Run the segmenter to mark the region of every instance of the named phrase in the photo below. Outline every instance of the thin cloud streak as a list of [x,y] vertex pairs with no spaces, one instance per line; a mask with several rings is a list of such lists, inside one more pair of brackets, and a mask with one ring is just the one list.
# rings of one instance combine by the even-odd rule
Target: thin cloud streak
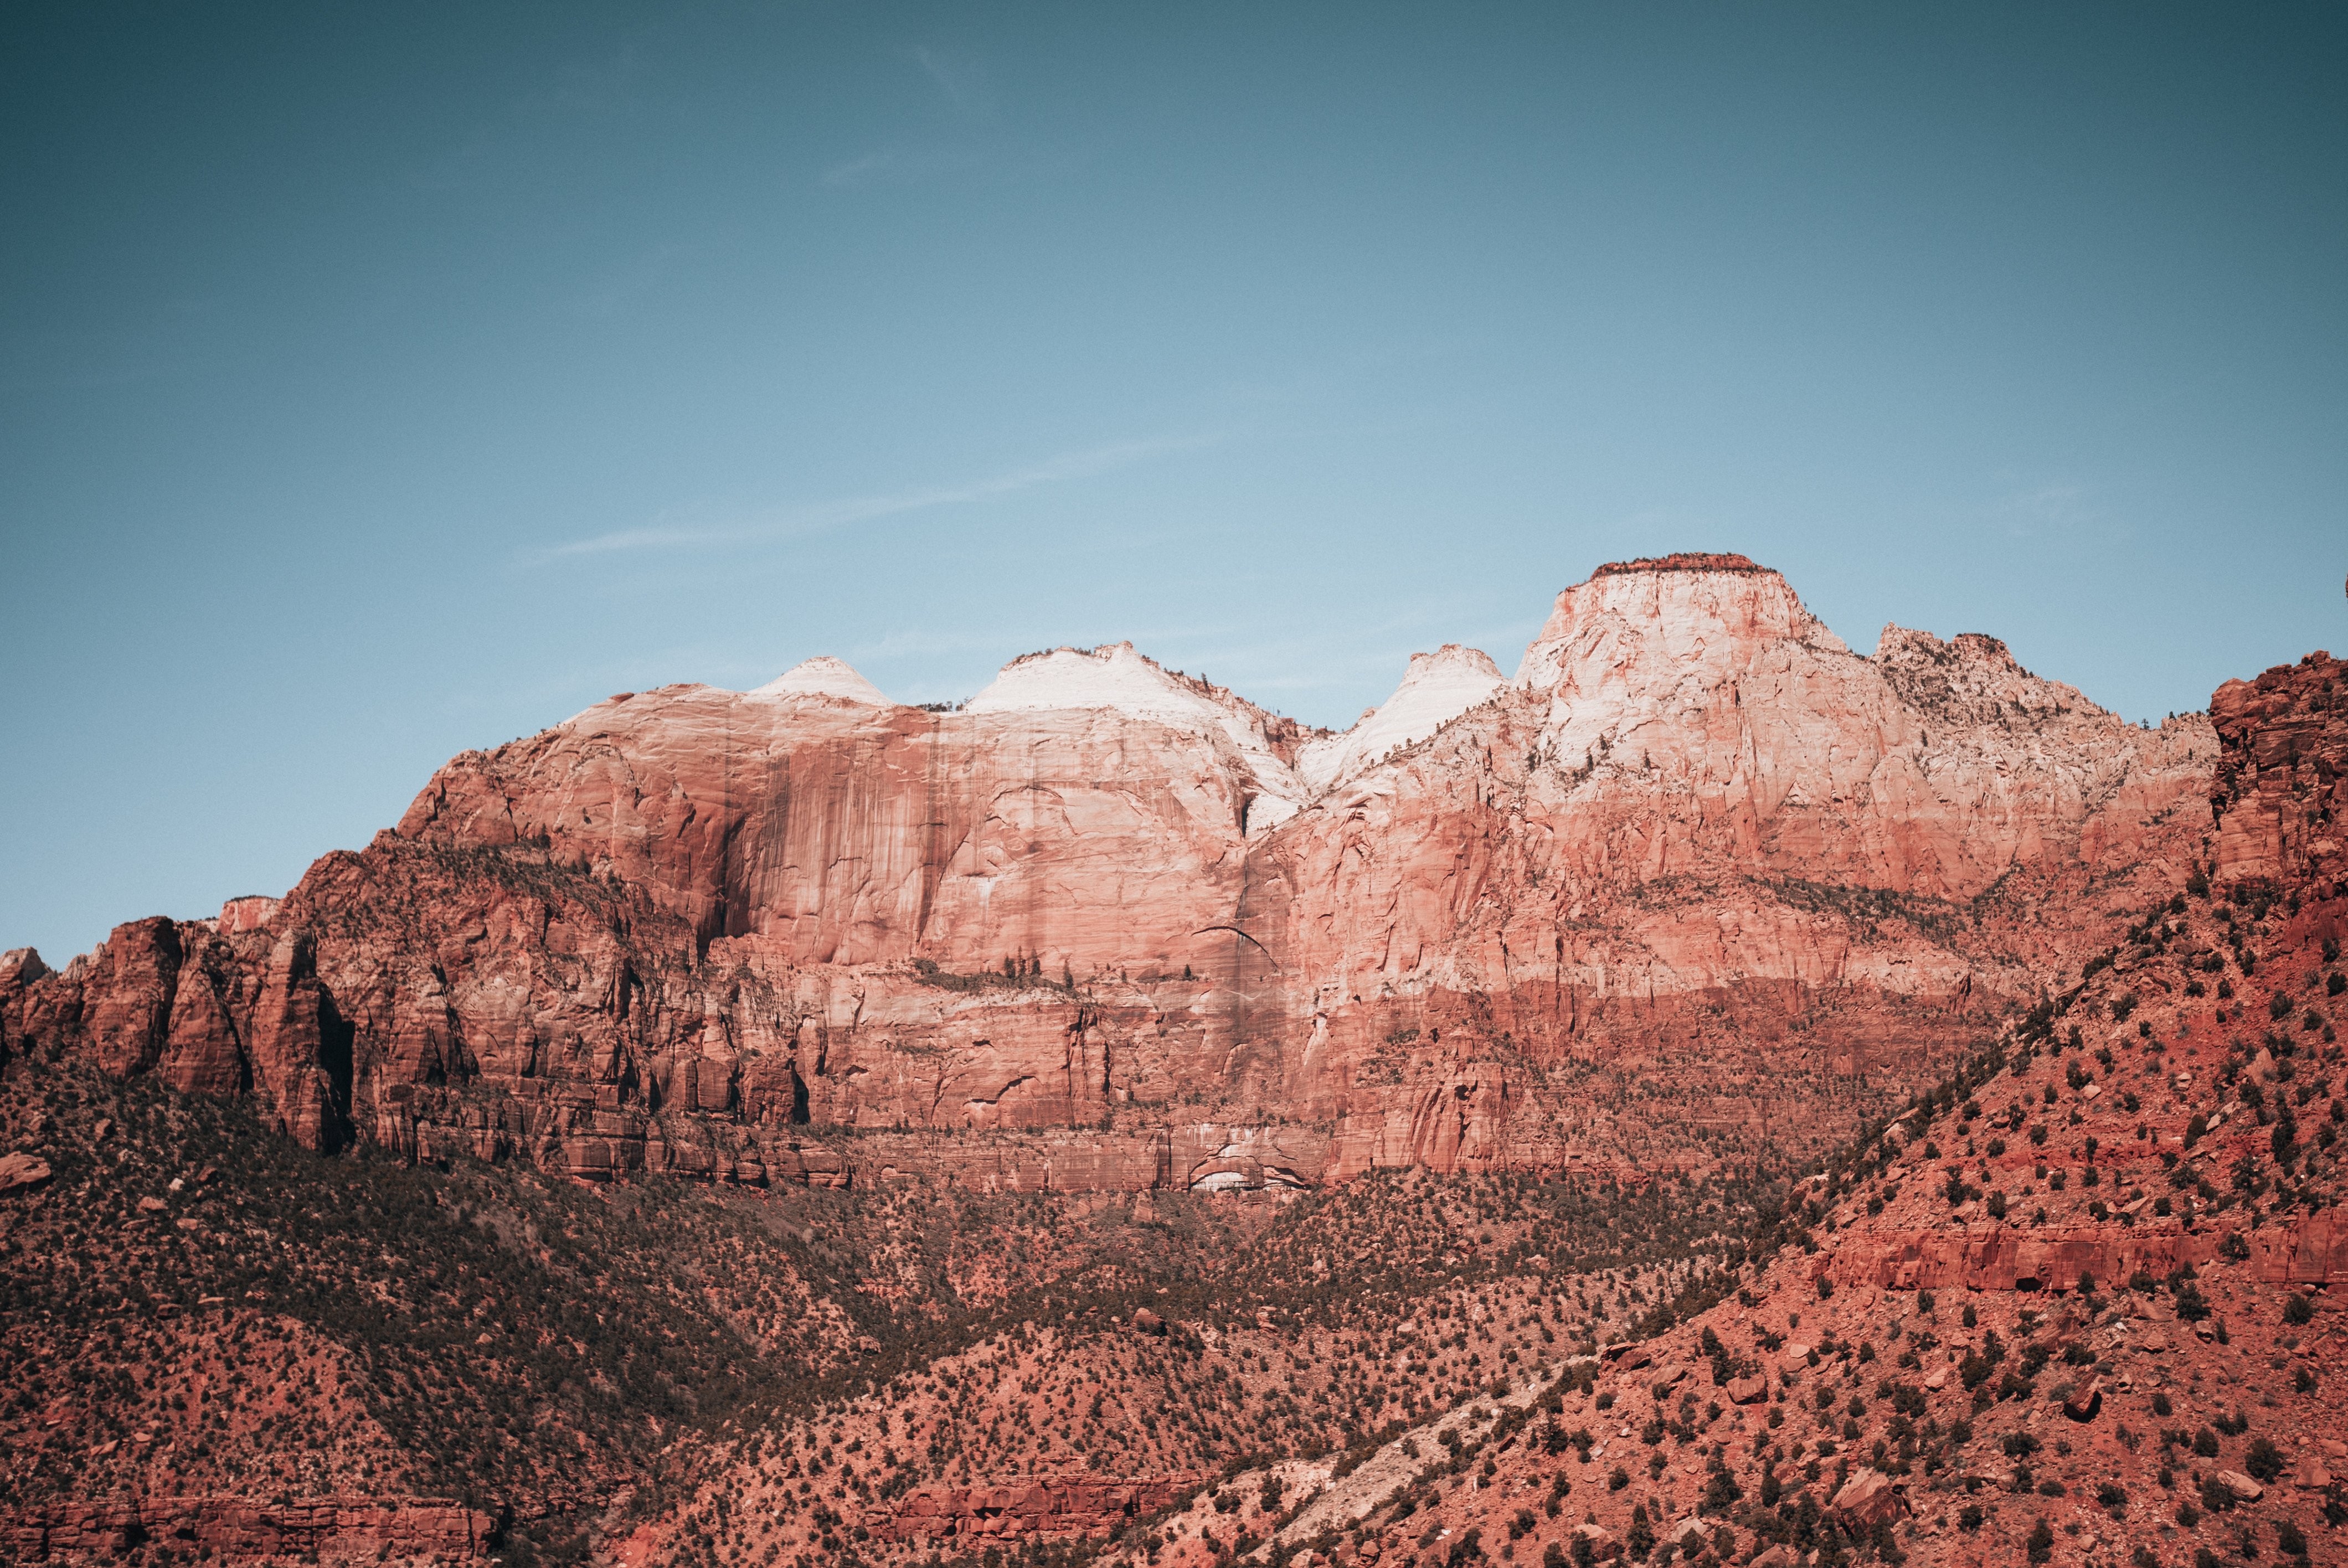
[[826,169],[821,175],[822,184],[839,189],[854,189],[882,182],[911,182],[975,169],[987,161],[987,154],[977,149],[966,147],[922,147],[889,149],[869,153]]
[[1220,438],[1211,436],[1127,442],[1059,456],[1038,464],[965,483],[834,501],[757,523],[725,528],[653,528],[618,530],[555,546],[541,553],[547,559],[608,554],[636,549],[705,548],[747,545],[809,535],[860,523],[994,498],[1034,488],[1090,477],[1155,456],[1207,446]]
[[923,47],[914,50],[914,59],[923,73],[932,79],[957,112],[973,118],[992,118],[992,98],[988,87],[988,75],[978,61],[952,58],[941,52]]
[[2100,519],[2093,490],[2086,485],[2072,482],[2058,482],[2008,495],[1997,502],[1993,509],[2011,537],[2021,538],[2062,535],[2093,525]]

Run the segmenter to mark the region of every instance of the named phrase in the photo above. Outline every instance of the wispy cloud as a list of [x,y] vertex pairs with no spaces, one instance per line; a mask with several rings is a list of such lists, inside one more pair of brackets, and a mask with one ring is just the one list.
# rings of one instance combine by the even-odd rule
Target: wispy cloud
[[2099,516],[2090,487],[2078,483],[2054,483],[2010,494],[1997,502],[1994,510],[2011,534],[2022,537],[2065,532],[2098,521]]
[[880,184],[911,182],[974,169],[986,161],[986,154],[975,148],[956,146],[896,147],[870,152],[825,169],[820,178],[825,185],[839,189],[853,189]]
[[968,118],[982,119],[992,118],[994,105],[984,67],[975,60],[958,59],[934,49],[923,47],[915,49],[914,57],[921,69],[934,82],[954,110]]
[[1038,148],[1001,128],[992,80],[983,62],[924,46],[913,50],[911,62],[942,98],[942,116],[931,116],[928,129],[888,138],[882,145],[823,167],[819,175],[824,186],[848,190],[983,175],[1016,179],[1063,168],[1068,159]]
[[560,544],[540,552],[541,559],[593,556],[634,550],[744,546],[808,535],[860,523],[990,499],[1043,487],[1085,479],[1152,457],[1211,445],[1218,437],[1210,436],[1159,438],[1119,443],[1058,456],[1036,464],[961,483],[849,498],[798,508],[748,522],[713,527],[655,527],[618,530]]

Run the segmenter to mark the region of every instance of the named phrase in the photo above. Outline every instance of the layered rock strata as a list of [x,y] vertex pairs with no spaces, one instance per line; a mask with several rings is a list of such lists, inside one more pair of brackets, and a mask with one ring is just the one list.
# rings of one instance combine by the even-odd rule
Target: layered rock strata
[[[2342,1046],[2348,999],[2339,964],[2348,906],[2329,831],[2348,720],[2336,662],[2320,655],[2222,689],[2214,706],[2228,760],[2212,784],[2217,866],[2146,901],[2138,919],[2071,984],[1890,1124],[1877,1124],[1796,1189],[1753,1258],[1635,1338],[1493,1394],[1451,1467],[1423,1426],[1344,1464],[1289,1462],[1232,1478],[1234,1494],[1275,1473],[1311,1503],[1261,1528],[1271,1553],[1315,1552],[1336,1568],[1386,1568],[1434,1541],[1507,1541],[1516,1562],[1679,1546],[1689,1558],[1774,1568],[1849,1555],[1969,1567],[2046,1559],[2054,1542],[2099,1563],[2325,1556],[2348,1510],[2335,1377],[2347,1338],[2348,1225],[2341,1222]],[[1104,1553],[1119,1563],[1203,1568],[1229,1555],[1223,1522],[1196,1506]],[[1477,1456],[1478,1485],[1439,1480]]]
[[2320,651],[2292,665],[2278,666],[2250,681],[2229,681],[2212,696],[2211,713],[2222,748],[2212,800],[2221,822],[2217,857],[2221,878],[2309,886],[2337,885],[2348,872],[2348,832],[2338,818],[2348,800],[2348,666]]
[[2129,879],[2173,879],[2201,855],[2217,741],[2198,715],[2144,731],[2021,669],[1994,640],[1886,630],[1872,657],[1851,652],[1775,574],[1737,557],[1682,557],[1607,568],[1561,594],[1511,682],[1473,649],[1417,656],[1395,696],[1342,735],[1320,735],[1121,646],[1028,655],[959,712],[895,706],[839,661],[814,661],[747,695],[693,685],[618,695],[539,735],[453,759],[366,850],[326,856],[283,901],[241,900],[210,921],[136,921],[57,974],[23,950],[0,960],[0,1053],[77,1051],[199,1091],[252,1094],[290,1134],[317,1148],[364,1136],[427,1159],[464,1151],[602,1176],[651,1168],[721,1180],[850,1182],[926,1169],[1001,1187],[1254,1185],[1332,1180],[1375,1165],[1653,1167],[1807,1148],[1918,1082],[2107,939]]
[[326,1498],[261,1501],[237,1497],[149,1497],[135,1500],[71,1504],[46,1513],[15,1516],[0,1532],[18,1560],[118,1560],[159,1546],[232,1560],[419,1561],[469,1563],[486,1561],[496,1522],[488,1515],[448,1501]]

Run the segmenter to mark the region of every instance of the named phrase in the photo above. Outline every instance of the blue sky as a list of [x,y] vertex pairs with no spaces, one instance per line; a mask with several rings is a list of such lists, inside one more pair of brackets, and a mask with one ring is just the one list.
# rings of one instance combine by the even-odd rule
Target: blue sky
[[1675,548],[1737,548],[1786,571],[1816,611],[1861,650],[1885,622],[2003,635],[2026,663],[2135,718],[2200,706],[2219,680],[2347,641],[2348,11],[2283,6],[623,6],[486,7],[9,7],[0,23],[0,655],[10,713],[0,815],[0,941],[64,959],[122,919],[287,887],[318,853],[365,843],[451,753],[537,730],[614,691],[689,680],[747,687],[815,652],[838,652],[904,701],[964,697],[1021,651],[1122,638],[1309,721],[1340,726],[1392,688],[1410,651],[1465,640],[1511,667],[1556,592],[1603,560]]

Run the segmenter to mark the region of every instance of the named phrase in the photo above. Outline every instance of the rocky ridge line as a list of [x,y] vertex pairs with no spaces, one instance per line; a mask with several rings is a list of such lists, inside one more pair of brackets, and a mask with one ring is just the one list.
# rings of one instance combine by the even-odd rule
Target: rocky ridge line
[[1874,660],[1851,653],[1776,575],[1740,559],[1683,557],[1607,569],[1563,592],[1512,682],[1493,682],[1472,650],[1435,654],[1350,735],[1380,751],[1343,758],[1316,794],[1296,770],[1325,740],[1122,646],[1030,655],[960,712],[886,705],[842,664],[804,665],[756,695],[688,686],[619,695],[541,734],[454,759],[366,849],[324,856],[281,902],[242,901],[211,921],[135,921],[57,974],[26,950],[0,960],[0,1055],[73,1053],[198,1092],[253,1095],[289,1134],[317,1149],[364,1138],[424,1160],[462,1153],[607,1178],[652,1169],[716,1181],[854,1182],[919,1168],[998,1188],[1309,1184],[1388,1164],[1632,1171],[1807,1151],[1828,1124],[1889,1107],[2107,940],[2129,886],[2172,878],[2197,853],[2216,743],[2199,717],[2145,733],[2021,669],[1993,641],[1888,631]]

